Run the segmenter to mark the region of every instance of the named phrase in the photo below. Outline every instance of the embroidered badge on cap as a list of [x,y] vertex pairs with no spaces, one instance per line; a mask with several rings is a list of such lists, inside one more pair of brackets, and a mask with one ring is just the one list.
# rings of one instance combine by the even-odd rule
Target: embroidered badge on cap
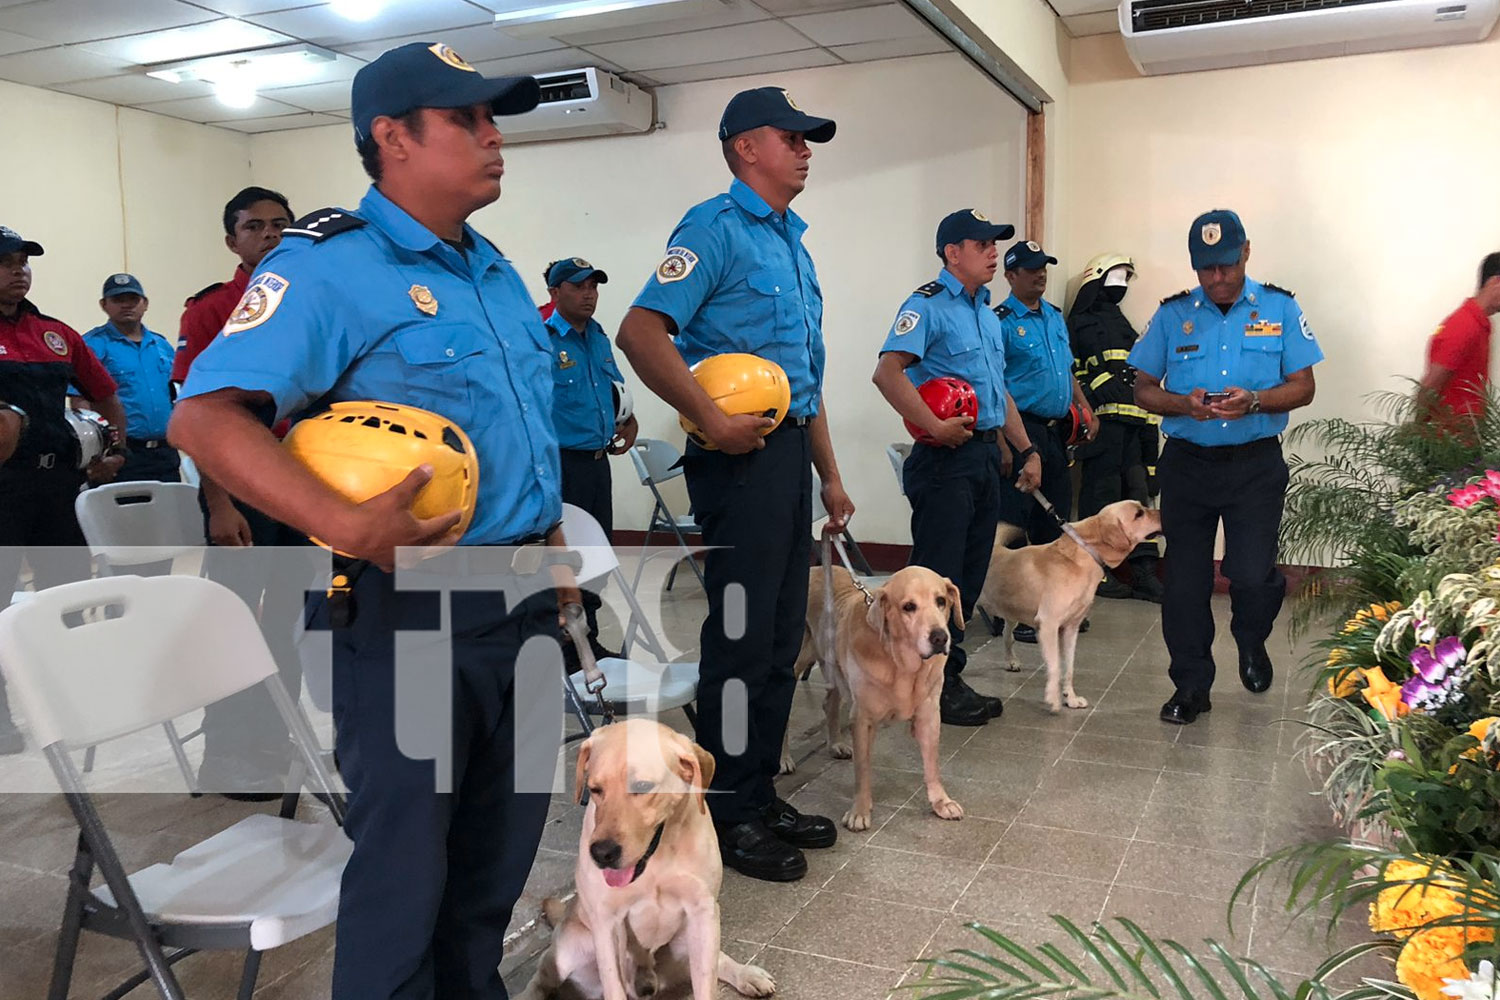
[[272,272],[263,272],[254,278],[226,323],[222,334],[226,336],[256,327],[273,315],[289,285],[286,279]]
[[971,210],[971,215],[977,220],[986,223],[990,221],[985,214],[976,209]]
[[781,91],[789,107],[800,112],[801,110],[787,90],[783,89]]
[[571,258],[571,262],[575,267],[583,269],[588,269],[593,266],[585,259],[579,257]]
[[443,43],[435,43],[429,46],[429,50],[446,64],[454,68],[470,72],[478,72],[449,46]]
[[69,347],[65,339],[58,332],[51,330],[46,330],[43,336],[44,341],[50,350],[60,356],[66,357],[69,352]]
[[1032,252],[1037,253],[1041,252],[1041,247],[1036,241],[1028,241],[1026,244],[1027,248]]
[[659,283],[665,284],[681,280],[688,276],[697,264],[698,258],[694,252],[684,247],[669,247],[663,259],[656,270],[656,277]]
[[408,291],[409,296],[418,310],[429,316],[435,316],[438,310],[438,303],[429,288],[414,283]]
[[117,274],[112,279],[114,284],[119,285],[125,285],[130,283],[130,276],[126,274]]
[[1207,246],[1215,246],[1222,240],[1222,229],[1220,223],[1214,222],[1203,225],[1201,232],[1201,238],[1203,243]]
[[916,311],[906,310],[899,314],[894,324],[893,331],[898,336],[907,334],[916,328],[920,321],[922,315]]

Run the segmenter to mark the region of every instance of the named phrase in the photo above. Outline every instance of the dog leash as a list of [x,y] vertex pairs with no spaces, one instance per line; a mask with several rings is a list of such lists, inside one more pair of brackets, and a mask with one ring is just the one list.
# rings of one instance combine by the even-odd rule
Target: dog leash
[[[569,602],[562,607],[565,628],[577,654],[585,680],[585,691],[595,698],[604,726],[615,722],[614,705],[603,694],[608,681],[599,668],[587,637],[584,610],[579,603]],[[565,672],[564,680],[572,688],[573,680]]]
[[1088,544],[1068,521],[1059,514],[1055,508],[1040,491],[1032,491],[1032,496],[1046,512],[1052,516],[1064,533],[1084,550],[1095,562],[1099,567],[1103,575],[1101,579],[1107,579],[1110,575],[1110,568],[1093,547]]

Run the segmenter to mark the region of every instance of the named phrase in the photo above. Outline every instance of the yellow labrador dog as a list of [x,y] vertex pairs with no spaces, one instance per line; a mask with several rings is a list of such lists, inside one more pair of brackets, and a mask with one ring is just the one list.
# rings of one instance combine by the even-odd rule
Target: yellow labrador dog
[[[958,589],[951,581],[922,566],[902,569],[875,591],[869,605],[845,568],[833,568],[835,650],[827,651],[823,568],[811,569],[807,622],[795,673],[804,678],[815,662],[821,664],[829,686],[824,704],[829,750],[837,758],[855,758],[854,802],[842,822],[851,832],[868,829],[872,808],[872,751],[876,726],[891,721],[908,721],[921,752],[927,795],[933,812],[944,819],[961,820],[964,809],[948,795],[941,782],[938,765],[940,729],[939,699],[949,644],[948,620],[963,626]],[[849,701],[853,748],[841,740],[840,701]],[[795,766],[784,743],[781,770],[789,774]]]
[[[1086,709],[1088,702],[1073,690],[1074,659],[1079,628],[1093,603],[1102,570],[1091,556],[1066,534],[1049,544],[1011,548],[1007,546],[1024,538],[1021,529],[1003,522],[998,529],[987,576],[977,606],[1008,622],[1023,622],[1034,625],[1047,671],[1045,702],[1054,714],[1063,706]],[[1131,499],[1107,505],[1100,513],[1072,524],[1076,531],[1112,569],[1126,559],[1138,543],[1161,533],[1160,513]],[[1012,629],[1005,630],[1007,670],[1021,669],[1015,655]]]
[[575,872],[576,895],[562,914],[553,900],[546,907],[548,920],[555,925],[554,938],[520,1000],[545,1000],[566,982],[580,995],[607,1000],[631,1000],[657,992],[652,956],[664,946],[689,968],[693,1000],[714,1000],[719,980],[746,997],[769,997],[776,983],[762,968],[738,963],[720,950],[719,892],[722,878],[721,856],[703,795],[715,771],[713,757],[685,736],[648,719],[635,718],[599,728],[580,748],[576,770],[576,792],[589,791]]

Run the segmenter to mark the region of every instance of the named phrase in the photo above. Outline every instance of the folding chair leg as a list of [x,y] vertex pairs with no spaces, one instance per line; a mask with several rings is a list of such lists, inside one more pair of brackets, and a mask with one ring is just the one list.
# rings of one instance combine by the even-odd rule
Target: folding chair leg
[[997,636],[1001,634],[1003,626],[997,624],[997,619],[992,618],[986,610],[976,606],[975,610],[980,619],[982,620],[992,636]]
[[682,706],[683,712],[691,725],[696,732],[698,726],[697,713],[695,707],[692,703],[687,703]]
[[86,840],[80,831],[74,863],[69,876],[69,888],[55,956],[48,1000],[67,1000],[83,922],[84,902],[94,865]]
[[261,959],[263,953],[252,948],[248,951],[244,966],[237,1000],[252,1000]]
[[199,791],[197,780],[190,763],[183,749],[183,739],[179,736],[175,725],[171,720],[162,724],[178,767],[190,792],[196,795]]
[[83,773],[87,774],[92,772],[94,767],[97,747],[91,746],[86,749],[83,768]]
[[[582,734],[578,738],[586,738],[593,733],[595,727],[579,692],[571,677],[564,667],[564,695],[569,709],[577,719],[582,730]],[[566,743],[576,737],[569,737]]]

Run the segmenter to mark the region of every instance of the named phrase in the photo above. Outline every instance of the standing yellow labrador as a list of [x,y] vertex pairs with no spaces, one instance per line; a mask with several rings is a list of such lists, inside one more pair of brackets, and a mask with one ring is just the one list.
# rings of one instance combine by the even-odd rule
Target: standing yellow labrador
[[589,792],[575,871],[576,895],[559,917],[555,904],[546,909],[555,928],[553,941],[519,1000],[545,1000],[565,981],[584,997],[629,1000],[657,991],[652,955],[665,946],[689,968],[693,1000],[714,1000],[718,980],[745,996],[764,997],[774,993],[775,983],[763,969],[739,963],[720,950],[719,892],[722,878],[722,860],[703,796],[715,770],[712,756],[685,736],[651,720],[635,718],[599,728],[579,749],[575,793]]
[[[1069,708],[1087,708],[1089,703],[1073,691],[1074,658],[1079,628],[1093,603],[1103,571],[1090,554],[1066,534],[1050,543],[1012,549],[1007,546],[1023,537],[1021,529],[1003,522],[998,528],[985,585],[976,605],[995,617],[1034,625],[1047,672],[1045,702],[1054,714],[1065,704]],[[1131,499],[1110,504],[1097,514],[1073,524],[1074,529],[1112,569],[1126,559],[1138,543],[1161,532],[1160,513]],[[1015,654],[1013,631],[1005,630],[1007,670],[1020,670]]]
[[[933,812],[944,819],[961,820],[964,809],[945,792],[939,773],[940,712],[938,703],[949,644],[948,619],[963,627],[958,589],[951,581],[924,567],[904,567],[874,592],[868,604],[846,569],[833,568],[835,650],[827,651],[823,568],[811,569],[807,621],[795,673],[805,677],[815,662],[821,664],[829,686],[824,702],[829,750],[837,758],[855,758],[855,798],[842,823],[852,832],[868,829],[872,807],[872,751],[876,726],[891,721],[908,721],[921,752],[927,795]],[[853,748],[841,739],[840,700],[849,701]],[[781,769],[788,774],[795,766],[784,743]]]

